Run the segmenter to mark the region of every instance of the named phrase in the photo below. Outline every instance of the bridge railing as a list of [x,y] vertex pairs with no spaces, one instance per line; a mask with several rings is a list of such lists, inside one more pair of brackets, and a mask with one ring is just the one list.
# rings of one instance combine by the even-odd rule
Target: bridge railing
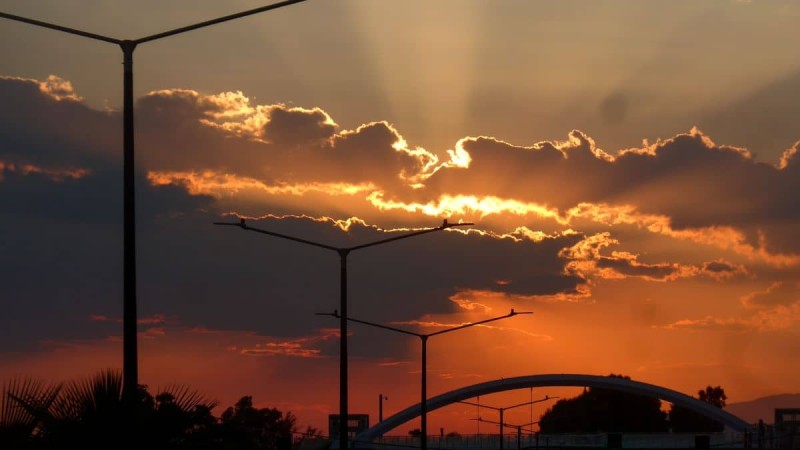
[[[583,433],[581,434],[559,434],[545,435],[524,434],[520,436],[516,434],[507,434],[502,436],[495,434],[436,436],[428,436],[428,449],[433,450],[499,450],[501,446],[505,450],[522,450],[572,448],[608,448],[609,433]],[[667,448],[695,448],[697,444],[696,436],[708,436],[708,448],[747,448],[749,441],[752,447],[756,447],[755,438],[744,433],[733,431],[727,431],[716,433],[621,433],[621,447],[630,449]],[[354,443],[356,448],[363,448],[397,450],[412,450],[420,448],[419,437],[406,435],[394,436],[389,435],[367,442]],[[765,441],[762,448],[773,448]]]

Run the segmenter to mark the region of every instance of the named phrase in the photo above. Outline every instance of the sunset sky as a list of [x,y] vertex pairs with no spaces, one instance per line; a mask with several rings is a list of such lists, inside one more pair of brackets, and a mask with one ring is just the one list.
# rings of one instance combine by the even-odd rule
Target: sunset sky
[[[255,404],[293,411],[301,423],[327,430],[327,414],[338,412],[338,321],[313,315],[339,307],[339,259],[334,253],[211,223],[248,217],[251,225],[335,245],[355,245],[413,229],[466,220],[476,225],[358,251],[349,256],[350,316],[424,332],[504,314],[511,308],[535,313],[430,339],[429,395],[501,377],[550,373],[621,374],[691,394],[709,384],[723,386],[731,403],[800,389],[800,62],[797,58],[800,2],[775,0],[635,1],[310,0],[305,3],[139,46],[135,53],[138,297],[140,321],[140,381],[153,387],[185,383],[228,406],[243,395],[253,395]],[[60,382],[122,364],[122,56],[116,46],[3,20],[0,35],[0,380],[19,374]],[[0,0],[0,11],[130,40],[264,4],[260,1],[175,0],[171,1]],[[351,326],[351,412],[377,416],[377,394],[386,394],[385,416],[419,401],[419,340],[355,325]],[[451,406],[431,415],[429,428],[475,432],[475,408]],[[540,389],[481,399],[496,406],[573,391]],[[508,421],[537,418],[547,404]]]

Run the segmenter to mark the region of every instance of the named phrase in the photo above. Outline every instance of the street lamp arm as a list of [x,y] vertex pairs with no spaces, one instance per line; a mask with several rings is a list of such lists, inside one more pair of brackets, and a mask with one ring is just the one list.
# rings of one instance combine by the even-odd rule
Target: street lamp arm
[[502,409],[506,409],[506,410],[529,405],[542,402],[553,399],[557,399],[560,397],[552,397],[546,396],[545,398],[537,400],[530,401],[514,405],[504,408]]
[[519,427],[524,427],[532,425],[537,424],[540,422],[538,421],[533,421],[535,422],[524,423],[526,424],[516,425]]
[[486,408],[496,410],[498,411],[502,408],[498,408],[493,406],[488,405],[484,405],[477,403],[466,401],[460,401],[457,403],[461,403],[482,408]]
[[442,225],[438,227],[421,230],[399,236],[392,237],[372,242],[351,247],[348,249],[351,251],[373,246],[393,241],[429,233],[455,227],[464,226],[468,226],[475,225],[472,223],[448,223],[445,218]]
[[283,7],[302,2],[307,0],[288,0],[284,1],[245,11],[218,18],[167,31],[144,37],[134,40],[137,44],[156,40],[205,27],[232,20],[251,15]]
[[271,231],[249,226],[246,224],[244,219],[242,219],[238,222],[214,222],[213,225],[230,226],[235,226],[243,229],[244,230],[251,231],[289,240],[306,244],[338,252],[340,252],[340,248],[308,240]]
[[498,425],[502,425],[506,426],[517,427],[516,426],[503,422],[494,421],[486,419],[483,419],[480,417],[476,418],[474,418],[469,420],[474,420],[480,422],[493,424]]
[[348,317],[347,320],[349,321],[371,326],[388,330],[419,337],[424,337],[424,335],[406,330],[385,325],[376,323],[369,322],[361,320]]
[[540,422],[533,422],[521,425],[513,424],[506,422],[501,422],[484,419],[479,417],[470,419],[471,420],[498,425],[502,425],[506,427],[517,428],[522,431],[531,432],[535,432],[533,430],[522,428],[533,424],[537,424]]
[[0,12],[0,18],[3,18],[15,21],[22,22],[37,26],[51,29],[96,40],[102,41],[115,44],[121,44],[122,40],[117,39],[93,33],[66,27],[37,20]]
[[427,335],[429,337],[446,333],[458,330],[465,328],[479,325],[523,314],[532,314],[532,312],[516,312],[512,309],[510,313],[506,315],[493,318],[487,319],[481,321],[468,323],[455,327],[431,333]]
[[[418,337],[423,337],[424,335],[406,330],[385,325],[348,317],[347,320],[353,322],[360,323],[366,325],[384,329]],[[318,315],[328,315],[337,318],[341,318],[340,314],[336,311],[333,313],[315,313]]]

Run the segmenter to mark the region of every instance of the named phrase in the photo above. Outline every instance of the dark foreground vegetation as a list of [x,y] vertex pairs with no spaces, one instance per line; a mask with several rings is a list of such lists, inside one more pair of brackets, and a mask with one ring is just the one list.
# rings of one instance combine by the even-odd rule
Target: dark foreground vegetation
[[[11,380],[3,385],[0,394],[0,449],[126,449],[288,450],[303,443],[306,448],[316,448],[323,444],[319,431],[309,427],[303,433],[298,430],[296,417],[290,412],[285,413],[273,408],[256,408],[250,396],[243,397],[217,417],[212,412],[217,403],[184,386],[170,386],[153,395],[145,385],[139,387],[136,420],[132,430],[122,402],[122,377],[120,371],[106,370],[85,379],[53,385],[26,379]],[[685,408],[674,406],[668,411],[662,410],[659,399],[612,390],[592,388],[575,397],[560,400],[543,414],[539,423],[541,434],[614,432],[709,432],[722,431],[723,425]],[[725,406],[726,397],[723,388],[709,386],[697,393],[699,399],[720,408]]]
[[287,450],[304,439],[312,439],[320,433],[311,427],[301,434],[297,431],[296,417],[290,412],[284,413],[274,408],[254,408],[251,396],[245,396],[217,417],[211,412],[217,404],[184,386],[170,386],[153,396],[145,386],[139,386],[134,444],[124,414],[122,399],[122,377],[120,372],[108,370],[82,380],[61,384],[51,385],[31,380],[12,380],[3,385],[0,400],[0,449],[60,449],[115,448],[253,450],[258,449]]

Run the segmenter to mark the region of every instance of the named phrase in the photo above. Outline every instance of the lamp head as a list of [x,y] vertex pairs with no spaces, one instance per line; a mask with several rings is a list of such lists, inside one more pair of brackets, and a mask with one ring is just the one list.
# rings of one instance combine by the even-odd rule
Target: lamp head
[[442,224],[439,228],[440,229],[445,229],[453,227],[464,226],[471,226],[475,223],[467,222],[449,223],[447,219],[445,217]]

